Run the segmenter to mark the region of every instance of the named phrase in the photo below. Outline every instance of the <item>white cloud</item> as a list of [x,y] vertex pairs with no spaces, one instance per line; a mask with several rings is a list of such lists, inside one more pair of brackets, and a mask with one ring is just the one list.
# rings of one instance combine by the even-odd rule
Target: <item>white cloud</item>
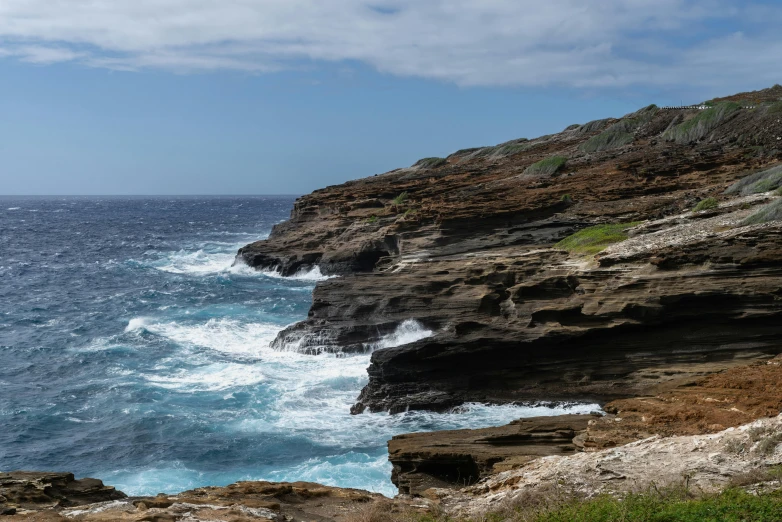
[[730,71],[740,70],[762,81],[772,80],[781,43],[771,30],[753,37],[708,31],[704,24],[716,20],[735,29],[742,23],[760,24],[779,15],[760,5],[719,0],[535,0],[157,0],[1,0],[0,5],[0,54],[36,63],[74,61],[95,67],[129,70],[153,68],[184,72],[229,69],[264,73],[294,66],[301,60],[336,62],[355,59],[388,74],[436,79],[463,85],[494,85],[602,87],[606,86],[703,84],[732,77]]

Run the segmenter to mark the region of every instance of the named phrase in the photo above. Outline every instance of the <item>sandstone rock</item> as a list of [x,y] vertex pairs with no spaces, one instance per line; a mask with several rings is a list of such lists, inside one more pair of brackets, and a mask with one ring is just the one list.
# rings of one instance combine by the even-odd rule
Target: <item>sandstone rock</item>
[[591,416],[579,415],[566,415],[555,417],[542,417],[521,419],[502,427],[415,433],[396,436],[388,442],[389,458],[393,465],[392,480],[398,487],[401,494],[420,495],[427,489],[435,487],[463,487],[493,473],[519,466],[537,457],[548,455],[561,455],[574,453],[577,449],[572,440],[576,435],[585,431]]
[[125,494],[110,486],[105,486],[100,480],[88,478],[76,480],[72,473],[52,473],[15,471],[6,473],[0,473],[0,509],[9,511],[34,510],[57,507],[79,506],[92,503],[125,498]]
[[[664,437],[655,436],[617,448],[565,456],[548,456],[536,460],[519,469],[496,474],[470,487],[457,491],[443,490],[439,491],[439,499],[445,511],[458,516],[475,515],[500,508],[524,497],[525,492],[532,492],[541,485],[554,484],[561,488],[588,496],[604,493],[618,493],[642,490],[652,486],[684,485],[696,491],[716,491],[725,487],[735,478],[741,475],[764,470],[782,464],[782,441],[777,437],[782,431],[782,415],[707,435]],[[773,444],[764,444],[765,440],[772,440]]]

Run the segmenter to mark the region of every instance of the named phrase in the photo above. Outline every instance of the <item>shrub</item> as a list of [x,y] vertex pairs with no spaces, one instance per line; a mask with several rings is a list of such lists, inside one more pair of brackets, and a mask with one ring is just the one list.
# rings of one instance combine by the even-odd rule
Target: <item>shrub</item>
[[772,221],[778,221],[782,220],[782,199],[777,199],[769,204],[764,206],[744,220],[741,224],[744,225],[749,225],[760,224]]
[[593,255],[601,251],[609,245],[626,240],[628,237],[626,230],[641,223],[639,222],[630,222],[632,223],[609,224],[590,227],[582,230],[564,239],[556,244],[556,247],[567,250],[572,253],[587,254]]
[[378,216],[376,215],[372,215],[367,219],[367,223],[372,224],[373,224],[377,223],[378,219]]
[[762,455],[770,455],[774,453],[778,445],[782,444],[782,433],[772,433],[760,441],[759,442],[756,448],[757,452]]
[[702,110],[694,117],[680,124],[666,130],[663,134],[664,139],[681,144],[685,144],[701,140],[711,133],[715,128],[732,114],[741,108],[739,104],[731,102],[721,102],[708,109]]
[[441,166],[447,164],[447,160],[445,158],[435,157],[428,157],[420,160],[413,165],[414,167],[427,168],[436,168]]
[[734,194],[747,195],[774,190],[782,186],[782,165],[778,165],[767,170],[755,173],[740,180],[729,187],[724,193],[730,195]]
[[391,201],[392,205],[396,206],[400,206],[405,204],[408,201],[409,197],[408,198],[408,193],[406,191],[401,193],[397,196]]
[[573,203],[573,199],[570,194],[564,194],[560,199],[560,201],[568,204]]
[[560,156],[553,156],[539,161],[529,166],[524,172],[524,174],[529,175],[544,176],[553,175],[565,166],[567,162],[567,158]]
[[782,187],[780,187],[773,193],[778,196],[782,196]]
[[717,208],[719,205],[718,201],[715,198],[712,197],[701,200],[693,209],[693,212],[697,212]]

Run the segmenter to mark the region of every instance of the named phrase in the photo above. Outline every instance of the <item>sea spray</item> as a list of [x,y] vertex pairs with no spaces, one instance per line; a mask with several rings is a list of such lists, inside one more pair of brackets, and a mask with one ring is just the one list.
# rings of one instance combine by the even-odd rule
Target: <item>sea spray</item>
[[[523,416],[592,411],[597,405],[517,406],[468,405],[449,413],[411,412],[394,416],[383,413],[352,415],[348,411],[366,382],[370,353],[309,355],[269,347],[282,328],[306,318],[315,284],[324,277],[318,268],[287,278],[234,264],[235,252],[243,245],[266,236],[273,225],[288,216],[294,198],[63,198],[35,200],[40,213],[0,212],[0,241],[11,254],[1,262],[5,299],[0,300],[0,344],[4,352],[0,373],[0,463],[7,469],[63,469],[81,476],[96,476],[132,495],[170,493],[207,485],[224,485],[239,480],[309,480],[394,494],[385,442],[397,433],[500,425]],[[377,340],[372,349],[399,346],[437,333],[414,321],[403,321]],[[8,201],[8,207],[25,206],[22,202]]]

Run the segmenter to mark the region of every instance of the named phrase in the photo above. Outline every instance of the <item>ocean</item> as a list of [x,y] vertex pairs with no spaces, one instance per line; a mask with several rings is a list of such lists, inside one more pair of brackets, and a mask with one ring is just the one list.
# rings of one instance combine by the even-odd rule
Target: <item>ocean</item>
[[[131,495],[170,493],[207,485],[225,485],[239,480],[306,481],[366,489],[394,496],[385,442],[395,434],[417,431],[480,427],[504,424],[520,417],[596,410],[590,404],[555,407],[467,405],[451,413],[349,414],[349,408],[366,382],[370,355],[302,355],[293,350],[275,351],[268,346],[282,328],[306,317],[315,283],[322,278],[318,270],[288,278],[233,265],[237,248],[267,236],[274,224],[288,218],[294,197],[0,197],[0,470],[66,471],[98,478]],[[410,320],[377,345],[394,346],[433,334]]]

